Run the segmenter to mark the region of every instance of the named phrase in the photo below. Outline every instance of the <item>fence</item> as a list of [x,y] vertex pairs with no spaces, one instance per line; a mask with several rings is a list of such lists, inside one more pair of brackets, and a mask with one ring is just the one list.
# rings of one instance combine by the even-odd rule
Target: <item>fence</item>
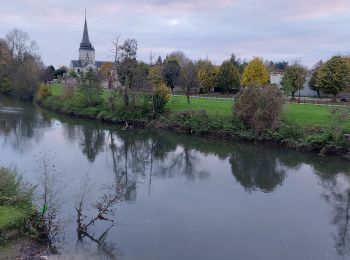
[[[335,106],[339,106],[350,107],[350,102],[341,101],[339,100],[336,102],[333,101],[328,99],[311,99],[303,98],[299,99],[299,98],[292,100],[289,98],[285,98],[285,102],[287,103],[296,104],[305,104],[318,105]],[[193,98],[207,99],[224,100],[234,100],[236,96],[228,94],[227,95],[223,94],[191,94],[190,97]],[[182,93],[176,93],[172,96],[183,96],[185,97],[186,95]]]

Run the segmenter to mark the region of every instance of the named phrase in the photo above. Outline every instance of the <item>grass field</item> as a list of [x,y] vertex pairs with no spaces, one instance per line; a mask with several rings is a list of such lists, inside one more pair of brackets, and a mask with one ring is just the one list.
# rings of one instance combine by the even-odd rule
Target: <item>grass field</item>
[[[310,126],[320,126],[324,127],[337,124],[334,115],[334,107],[324,105],[292,104],[285,104],[283,114],[283,116],[291,120],[293,120],[298,124],[305,127]],[[187,109],[205,109],[209,115],[213,115],[217,114],[228,116],[228,117],[232,115],[232,110],[233,100],[204,98],[191,98],[191,102],[189,105],[185,96],[172,96],[166,107],[169,111],[179,111]],[[58,85],[53,85],[52,89],[53,95],[60,95],[63,89]],[[341,121],[341,125],[350,132],[350,119]],[[346,113],[350,116],[350,108],[338,108]],[[108,92],[104,93],[104,97],[108,96]]]
[[8,228],[13,226],[27,218],[27,216],[24,210],[18,209],[14,207],[6,206],[0,206],[0,230]]

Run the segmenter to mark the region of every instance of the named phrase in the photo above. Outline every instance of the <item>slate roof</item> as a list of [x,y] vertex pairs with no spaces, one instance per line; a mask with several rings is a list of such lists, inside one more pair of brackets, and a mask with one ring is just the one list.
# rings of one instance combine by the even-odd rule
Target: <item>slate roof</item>
[[75,67],[81,67],[81,61],[79,60],[71,60],[72,66]]
[[94,50],[94,49],[89,39],[87,24],[86,18],[85,16],[85,20],[83,36],[82,40],[80,44],[80,49],[89,50]]
[[[73,67],[77,67],[81,68],[82,66],[81,61],[79,60],[71,60],[72,65]],[[100,68],[102,65],[103,64],[108,62],[110,61],[95,61],[95,64],[96,68]]]

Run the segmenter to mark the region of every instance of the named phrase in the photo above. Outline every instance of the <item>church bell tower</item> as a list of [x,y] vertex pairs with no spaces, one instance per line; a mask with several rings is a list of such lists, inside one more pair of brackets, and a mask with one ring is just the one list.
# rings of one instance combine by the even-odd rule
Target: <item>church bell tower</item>
[[95,64],[95,50],[91,43],[89,39],[87,24],[86,13],[86,9],[85,12],[85,20],[83,36],[82,40],[80,44],[79,53],[79,59],[83,67],[90,65],[94,66]]

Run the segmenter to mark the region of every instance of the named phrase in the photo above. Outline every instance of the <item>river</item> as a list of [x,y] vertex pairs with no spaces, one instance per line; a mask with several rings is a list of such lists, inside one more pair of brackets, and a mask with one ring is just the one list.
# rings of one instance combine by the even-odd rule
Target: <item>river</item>
[[[228,142],[150,129],[124,129],[120,127],[56,114],[42,109],[33,104],[0,97],[0,165],[15,165],[24,178],[37,187],[36,197],[39,204],[43,190],[42,183],[43,164],[49,177],[50,201],[55,209],[53,213],[55,226],[52,230],[52,250],[64,257],[75,257],[79,259],[281,259],[347,259],[350,252],[350,163],[340,158],[326,157],[283,149],[251,144]],[[85,232],[78,232],[77,207],[83,202],[81,223],[87,223],[96,215],[107,200],[113,201],[104,216],[109,220],[98,219],[86,228]]]

